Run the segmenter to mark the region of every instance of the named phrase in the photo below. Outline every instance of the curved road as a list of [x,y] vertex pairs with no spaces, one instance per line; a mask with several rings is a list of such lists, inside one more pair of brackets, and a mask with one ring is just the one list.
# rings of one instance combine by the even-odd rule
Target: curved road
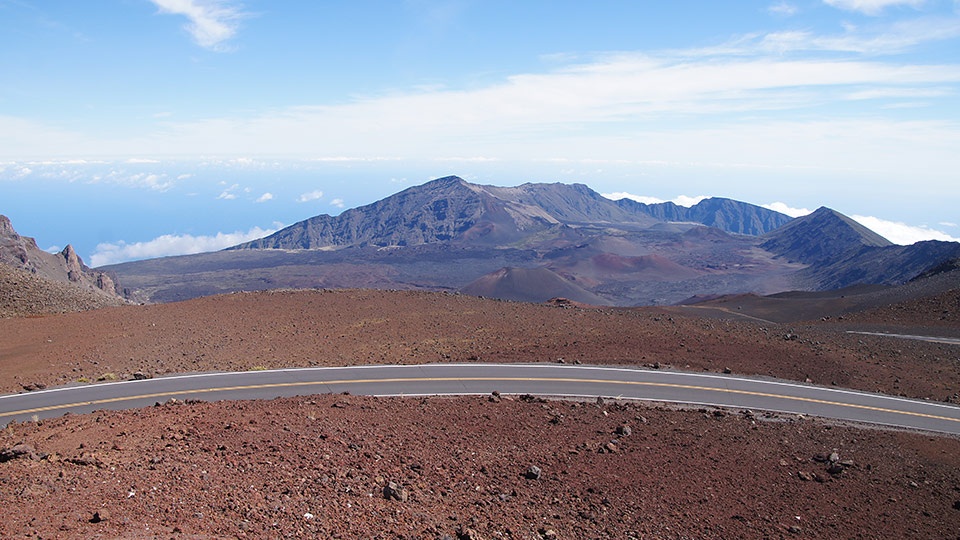
[[208,400],[269,399],[282,396],[348,392],[352,394],[378,396],[483,395],[498,391],[503,394],[532,394],[549,396],[594,398],[600,396],[622,399],[709,405],[791,413],[960,435],[960,407],[939,403],[780,381],[755,379],[726,375],[661,371],[628,368],[542,364],[429,364],[425,365],[338,367],[185,375],[143,380],[60,388],[30,393],[0,396],[0,427],[10,422],[53,417],[68,413],[85,413],[100,409],[123,409],[149,406],[172,398]]

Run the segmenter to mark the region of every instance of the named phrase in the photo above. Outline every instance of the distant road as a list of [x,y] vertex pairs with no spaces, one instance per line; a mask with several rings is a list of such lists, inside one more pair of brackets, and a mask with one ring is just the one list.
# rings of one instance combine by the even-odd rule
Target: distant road
[[847,333],[856,334],[890,337],[905,339],[918,340],[937,343],[956,345],[960,345],[960,339],[954,338],[931,336],[909,335],[878,332],[856,331],[847,331]]
[[61,388],[29,393],[0,396],[0,424],[77,413],[87,413],[100,409],[124,409],[150,406],[170,399],[227,400],[267,399],[286,396],[348,392],[352,394],[378,396],[484,395],[497,391],[506,395],[529,394],[558,397],[595,398],[599,396],[619,399],[685,403],[799,414],[960,435],[960,408],[946,404],[795,383],[724,375],[625,368],[545,364],[431,364],[427,365],[311,368],[172,376],[153,379]]

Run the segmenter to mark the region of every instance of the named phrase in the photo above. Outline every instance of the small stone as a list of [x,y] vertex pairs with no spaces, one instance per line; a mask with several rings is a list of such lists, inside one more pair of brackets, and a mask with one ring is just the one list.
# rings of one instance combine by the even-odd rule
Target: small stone
[[458,540],[484,540],[482,536],[478,532],[471,528],[462,528],[458,531],[457,536]]
[[534,465],[531,465],[524,474],[524,477],[530,480],[539,480],[542,474],[542,469]]
[[798,471],[797,474],[798,478],[803,481],[809,481],[813,480],[813,476],[809,473],[804,471]]
[[383,491],[384,497],[389,500],[395,500],[401,502],[407,502],[409,495],[407,490],[394,482],[389,482]]
[[630,436],[632,433],[632,428],[628,425],[621,425],[616,428],[615,433],[620,436]]
[[94,513],[90,521],[92,523],[99,523],[110,519],[110,514],[109,510],[105,509],[100,509]]
[[838,462],[833,462],[828,466],[827,471],[830,474],[835,476],[840,474],[844,471],[844,467]]

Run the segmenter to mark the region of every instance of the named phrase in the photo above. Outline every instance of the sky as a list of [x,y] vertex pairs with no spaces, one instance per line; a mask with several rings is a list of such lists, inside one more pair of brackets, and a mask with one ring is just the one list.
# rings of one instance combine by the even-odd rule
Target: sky
[[279,0],[0,0],[0,212],[43,249],[56,250],[70,243],[91,267],[136,259],[215,250],[264,235],[301,220],[370,203],[411,186],[453,173],[475,183],[506,186],[530,182],[582,183],[609,197],[690,204],[709,196],[730,197],[798,216],[825,205],[850,216],[897,243],[960,237],[960,0],[573,1],[559,0],[329,0],[310,2]]

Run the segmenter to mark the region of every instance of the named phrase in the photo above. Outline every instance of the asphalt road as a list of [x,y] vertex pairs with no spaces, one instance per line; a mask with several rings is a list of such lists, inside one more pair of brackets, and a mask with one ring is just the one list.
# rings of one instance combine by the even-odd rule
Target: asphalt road
[[708,405],[799,414],[960,435],[960,406],[780,381],[746,378],[738,376],[639,369],[549,364],[430,364],[405,366],[372,366],[294,369],[171,376],[147,380],[96,384],[0,396],[0,424],[61,416],[66,413],[87,413],[95,410],[145,407],[174,398],[212,401],[273,398],[283,396],[335,393],[381,396],[484,395],[496,391],[506,395],[529,394],[546,396],[594,398],[599,396],[621,399]]

